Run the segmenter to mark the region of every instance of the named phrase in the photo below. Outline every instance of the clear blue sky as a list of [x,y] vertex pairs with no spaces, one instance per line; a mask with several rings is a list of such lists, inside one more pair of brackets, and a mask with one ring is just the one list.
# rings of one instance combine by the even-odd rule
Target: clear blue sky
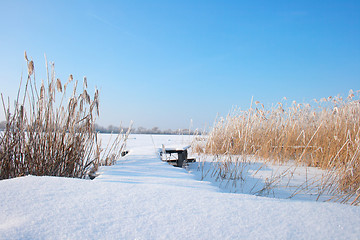
[[[360,1],[339,0],[335,1],[245,1],[177,0],[161,1],[157,0],[145,1],[130,0],[125,1],[32,1],[2,0],[0,4],[0,92],[15,99],[21,72],[25,70],[24,49],[34,59],[38,79],[45,78],[44,52],[50,61],[54,61],[58,78],[65,80],[70,73],[80,80],[87,75],[90,91],[96,86],[100,89],[101,107],[101,116],[98,123],[102,125],[126,125],[133,119],[136,127],[189,128],[191,118],[195,127],[210,126],[218,113],[224,117],[234,105],[245,109],[249,107],[252,96],[265,104],[276,103],[284,97],[301,102],[340,94],[346,96],[350,89],[360,90]],[[1,110],[0,118],[4,118]]]

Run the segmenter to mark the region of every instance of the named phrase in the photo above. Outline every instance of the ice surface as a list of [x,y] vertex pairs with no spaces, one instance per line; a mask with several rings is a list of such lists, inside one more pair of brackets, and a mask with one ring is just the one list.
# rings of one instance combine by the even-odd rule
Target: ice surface
[[198,181],[184,169],[172,167],[158,159],[157,150],[163,144],[187,144],[191,139],[187,136],[159,136],[137,135],[131,137],[128,143],[129,154],[112,167],[102,167],[99,176],[94,181],[67,178],[30,176],[0,181],[0,239],[360,239],[360,208],[332,203],[309,202],[268,198],[249,195],[220,192],[218,188],[206,181]]

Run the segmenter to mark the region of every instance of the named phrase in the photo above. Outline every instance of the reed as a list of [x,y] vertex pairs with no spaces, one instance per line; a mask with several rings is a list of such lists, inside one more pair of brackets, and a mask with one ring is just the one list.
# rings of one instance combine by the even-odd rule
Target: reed
[[[6,126],[4,131],[0,133],[0,179],[7,179],[31,174],[41,176],[45,175],[55,176],[85,178],[90,171],[95,171],[101,165],[114,163],[115,159],[119,158],[125,144],[127,135],[118,135],[113,145],[107,150],[102,150],[95,128],[95,121],[99,113],[99,93],[96,89],[92,99],[88,93],[86,76],[84,77],[82,90],[78,90],[78,83],[71,74],[66,82],[62,84],[61,80],[55,76],[54,63],[47,64],[47,82],[38,84],[35,78],[35,71],[34,62],[28,59],[25,51],[25,58],[28,70],[25,85],[21,84],[13,108],[9,101],[5,101],[2,93],[1,97],[6,119]],[[66,94],[70,90],[71,94],[68,98]]]
[[255,156],[261,158],[267,162],[280,163],[294,162],[302,166],[317,167],[328,171],[328,175],[321,180],[324,191],[331,192],[336,200],[343,202],[351,202],[359,205],[360,183],[360,109],[359,92],[350,91],[346,99],[339,96],[324,98],[319,101],[314,100],[314,104],[299,104],[295,102],[288,104],[286,100],[278,103],[269,109],[265,109],[264,105],[259,102],[252,103],[250,109],[246,111],[235,110],[225,118],[221,118],[215,122],[214,126],[208,137],[206,143],[200,148],[196,145],[195,149],[206,154],[232,156],[230,155]]

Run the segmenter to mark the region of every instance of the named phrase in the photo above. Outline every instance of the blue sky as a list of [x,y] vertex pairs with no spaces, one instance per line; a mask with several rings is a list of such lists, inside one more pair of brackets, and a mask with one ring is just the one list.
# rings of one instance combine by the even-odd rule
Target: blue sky
[[[0,92],[14,100],[21,74],[26,67],[23,55],[25,49],[35,62],[37,80],[46,78],[44,52],[49,60],[55,62],[57,76],[65,82],[69,74],[80,80],[87,75],[90,92],[96,87],[100,90],[101,114],[98,123],[102,125],[126,125],[133,119],[136,127],[188,128],[192,119],[194,127],[211,126],[217,114],[224,117],[235,105],[245,110],[250,106],[251,97],[267,105],[280,101],[283,97],[300,102],[309,102],[313,99],[337,95],[347,96],[348,90],[360,90],[360,1],[214,1],[210,0],[198,1],[157,1],[29,1],[5,0],[0,2]],[[0,118],[4,118],[1,110]]]

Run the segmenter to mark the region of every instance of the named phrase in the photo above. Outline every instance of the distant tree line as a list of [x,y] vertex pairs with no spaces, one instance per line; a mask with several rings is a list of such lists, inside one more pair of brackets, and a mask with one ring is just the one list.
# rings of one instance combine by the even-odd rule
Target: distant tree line
[[137,128],[132,130],[131,132],[135,134],[160,134],[179,135],[192,135],[198,132],[198,131],[191,130],[187,129],[175,129],[177,130],[170,129],[162,130],[158,127],[154,127],[150,129],[148,129],[143,127],[139,127]]
[[[197,130],[182,129],[172,130],[173,129],[162,130],[158,127],[154,127],[150,129],[142,127],[137,127],[139,128],[133,128],[131,129],[131,133],[136,134],[158,134],[179,135],[188,135],[199,134]],[[101,133],[119,133],[120,131],[125,132],[129,131],[126,127],[121,130],[120,127],[116,127],[112,125],[110,125],[107,127],[105,127],[95,124],[95,130]]]
[[[131,133],[136,134],[158,134],[179,135],[185,135],[202,134],[196,130],[183,129],[179,129],[173,130],[172,129],[162,130],[158,127],[154,127],[150,129],[142,127],[137,127],[139,128],[133,128],[131,129]],[[97,132],[104,133],[119,133],[120,131],[125,132],[129,131],[127,127],[120,129],[120,127],[116,127],[112,125],[107,126],[109,127],[104,127],[97,124],[95,124],[95,129]],[[1,121],[0,124],[0,130],[4,130],[6,126],[6,121]]]

